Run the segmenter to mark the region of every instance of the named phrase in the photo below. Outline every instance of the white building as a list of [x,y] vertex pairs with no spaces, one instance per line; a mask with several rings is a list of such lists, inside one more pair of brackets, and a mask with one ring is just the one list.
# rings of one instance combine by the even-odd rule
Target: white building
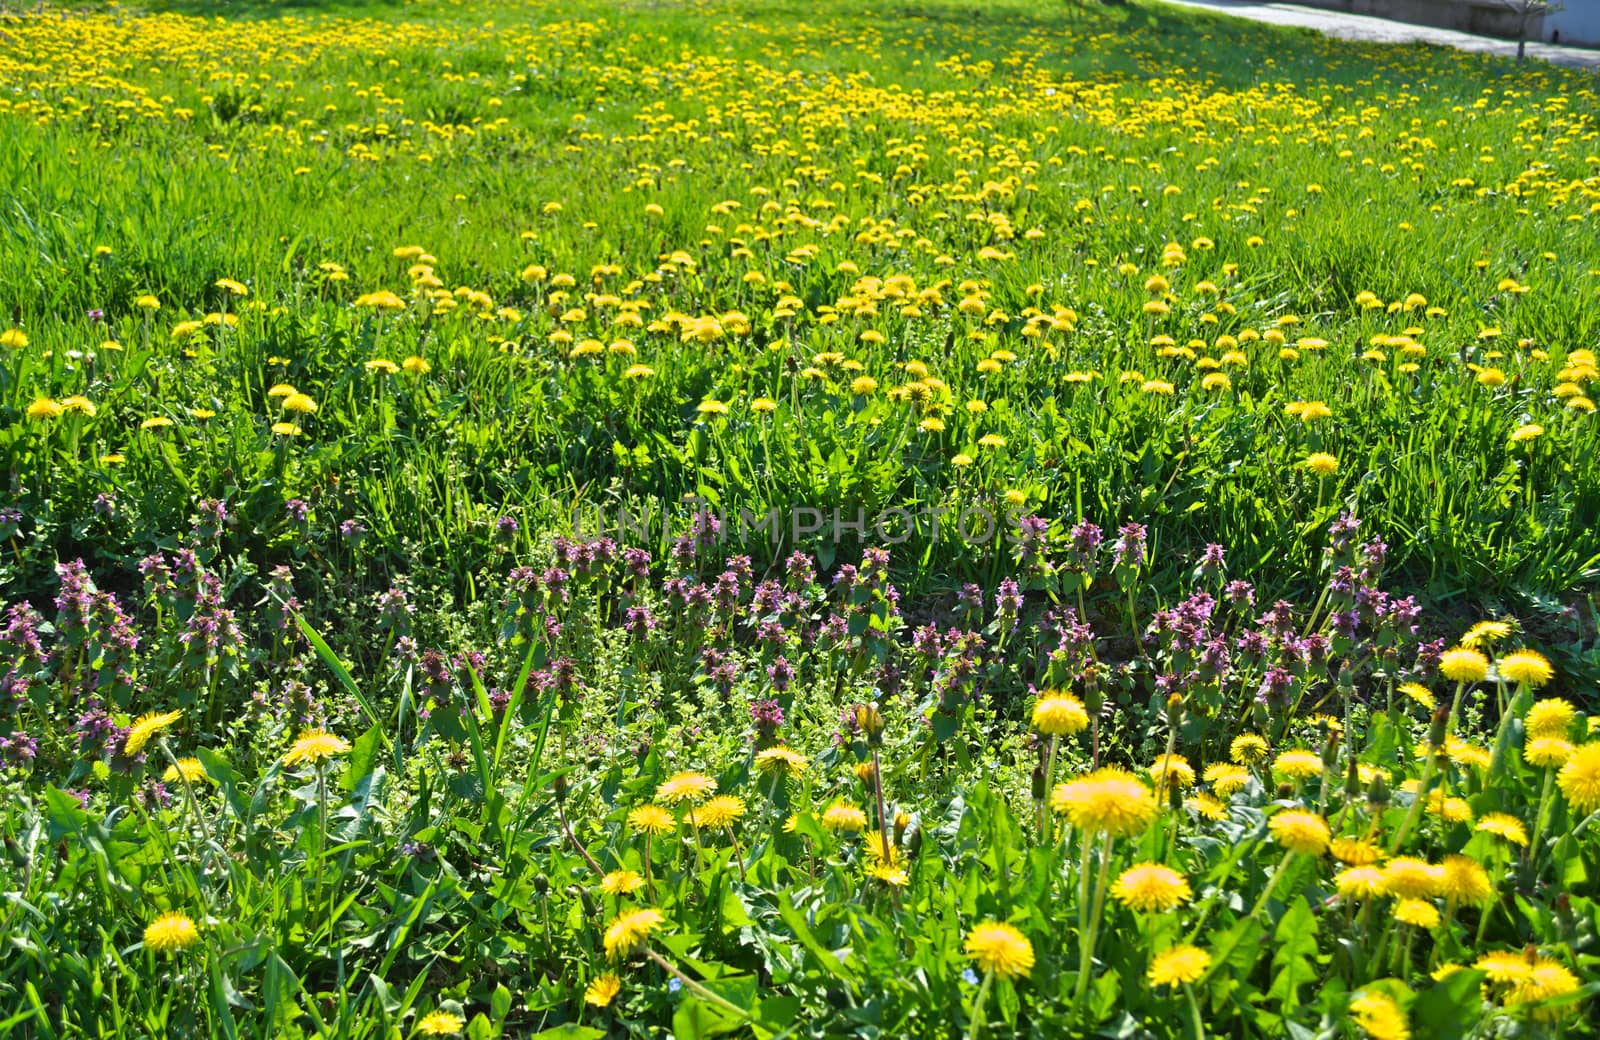
[[[1600,46],[1600,0],[1564,0],[1564,6],[1559,10],[1553,9],[1544,15],[1542,22],[1542,37],[1545,41],[1577,45]],[[1563,0],[1553,0],[1551,7],[1556,8]]]

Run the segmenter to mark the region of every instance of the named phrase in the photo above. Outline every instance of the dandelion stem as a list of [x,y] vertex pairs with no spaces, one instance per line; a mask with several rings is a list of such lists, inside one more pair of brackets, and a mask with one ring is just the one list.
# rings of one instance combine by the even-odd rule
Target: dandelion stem
[[1191,985],[1183,985],[1183,989],[1190,1014],[1192,1027],[1194,1031],[1194,1040],[1204,1040],[1204,1032],[1203,1019]]
[[699,982],[691,978],[648,946],[643,946],[640,951],[648,958],[656,963],[698,996],[747,1022],[751,1020],[750,1014],[714,992]]
[[975,999],[972,1020],[967,1034],[968,1040],[975,1040],[981,1030],[984,1018],[984,1013],[988,994],[991,988],[994,972],[992,968],[985,972]]
[[1109,834],[1104,837],[1096,880],[1094,897],[1087,928],[1081,941],[1081,951],[1080,970],[1073,997],[1074,1007],[1081,1002],[1087,990],[1098,932],[1098,926],[1104,905],[1112,850],[1112,838]]

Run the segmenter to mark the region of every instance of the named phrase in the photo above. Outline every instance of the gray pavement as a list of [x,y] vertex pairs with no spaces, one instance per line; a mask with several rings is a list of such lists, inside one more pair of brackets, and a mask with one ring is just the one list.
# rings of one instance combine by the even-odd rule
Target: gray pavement
[[[1256,2],[1249,0],[1162,0],[1167,3],[1241,17],[1269,24],[1309,28],[1333,37],[1364,42],[1391,43],[1423,43],[1513,58],[1516,52],[1516,42],[1368,16],[1284,3]],[[1529,41],[1527,48],[1528,58],[1579,68],[1600,68],[1600,50]]]

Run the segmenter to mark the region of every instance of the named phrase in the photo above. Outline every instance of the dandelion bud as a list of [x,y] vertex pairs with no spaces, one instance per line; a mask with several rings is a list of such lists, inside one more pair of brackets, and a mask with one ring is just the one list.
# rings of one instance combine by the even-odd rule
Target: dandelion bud
[[541,898],[548,895],[550,887],[550,879],[544,873],[540,873],[535,876],[533,883],[536,892]]
[[1437,749],[1442,748],[1445,742],[1449,719],[1449,711],[1447,707],[1441,704],[1435,711],[1430,727],[1428,738],[1428,742],[1431,748]]
[[1391,801],[1386,772],[1380,769],[1375,774],[1367,789],[1366,798],[1369,804],[1379,811]]
[[1321,757],[1326,771],[1332,772],[1337,763],[1340,744],[1337,732],[1330,731],[1325,739]]
[[1099,684],[1097,672],[1091,670],[1084,675],[1084,692],[1083,701],[1087,712],[1092,719],[1098,717],[1104,705],[1104,696]]
[[910,830],[906,846],[908,854],[914,858],[918,856],[922,845],[923,835],[922,828],[919,826]]
[[882,715],[875,704],[857,704],[855,708],[855,717],[858,728],[874,743],[880,742],[885,723]]
[[556,800],[561,803],[565,802],[567,791],[567,786],[565,774],[558,774],[553,781],[553,787]]
[[1031,779],[1031,792],[1032,798],[1036,803],[1044,801],[1046,794],[1047,780],[1044,768],[1041,764],[1036,763],[1032,770]]
[[[598,910],[593,896],[587,887],[579,887],[577,891],[578,897],[582,904],[584,914],[588,917],[598,917]],[[569,888],[568,895],[572,893],[573,889]]]
[[1359,797],[1362,789],[1358,764],[1353,756],[1348,763],[1345,781],[1345,796],[1348,801],[1352,801]]
[[897,846],[903,844],[906,831],[911,822],[911,816],[902,809],[895,813],[893,821],[894,842]]
[[1182,695],[1174,693],[1167,698],[1166,707],[1167,721],[1170,726],[1178,726],[1182,720],[1184,707]]

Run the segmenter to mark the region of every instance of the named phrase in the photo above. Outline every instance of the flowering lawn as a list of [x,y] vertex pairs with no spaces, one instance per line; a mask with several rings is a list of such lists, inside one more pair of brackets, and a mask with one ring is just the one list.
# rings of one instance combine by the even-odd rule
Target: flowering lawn
[[1427,49],[1353,45],[1141,3],[1091,8],[1007,0],[408,3],[52,4],[0,16],[0,1032],[23,1037],[1048,1037],[1591,1037],[1600,1034],[1600,468],[1600,94],[1592,75]]

